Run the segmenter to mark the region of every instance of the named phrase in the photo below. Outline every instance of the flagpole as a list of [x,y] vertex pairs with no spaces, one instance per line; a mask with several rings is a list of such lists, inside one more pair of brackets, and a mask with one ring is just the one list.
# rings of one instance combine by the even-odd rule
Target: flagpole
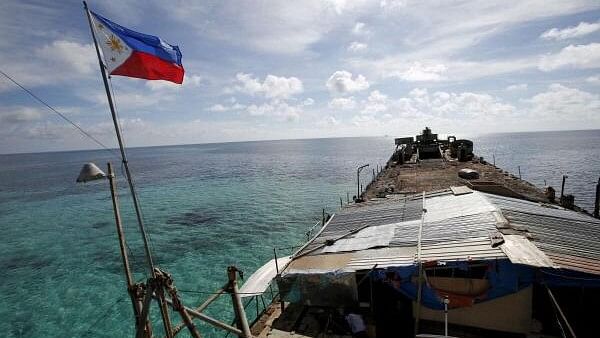
[[83,1],[84,6],[90,27],[93,40],[106,93],[119,146],[128,184],[132,197],[137,220],[142,235],[145,253],[151,275],[154,277],[154,265],[148,242],[148,237],[146,233],[142,217],[138,199],[134,186],[127,159],[119,126],[113,100],[109,86],[106,71],[101,56],[98,44],[92,24],[91,15],[87,5],[86,1]]

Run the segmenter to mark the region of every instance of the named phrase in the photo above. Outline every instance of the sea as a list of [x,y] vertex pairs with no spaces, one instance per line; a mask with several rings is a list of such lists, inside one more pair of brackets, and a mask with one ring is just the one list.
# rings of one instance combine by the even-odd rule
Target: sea
[[[227,282],[226,268],[233,264],[248,276],[277,253],[279,257],[289,254],[307,239],[307,232],[322,218],[322,212],[334,213],[356,193],[356,167],[370,164],[360,175],[364,186],[372,179],[373,170],[386,163],[394,148],[393,137],[265,141],[136,148],[128,149],[129,162],[139,196],[155,263],[173,276],[178,291],[186,305],[197,306]],[[93,162],[104,169],[109,161],[116,169],[120,205],[128,248],[137,281],[144,281],[147,271],[141,238],[120,161],[114,153],[104,150],[0,155],[0,319],[0,336],[7,337],[110,337],[132,336],[134,332],[132,308],[126,289],[116,232],[108,182],[103,180],[77,184],[75,180],[83,163]],[[541,187],[552,185],[559,193],[562,177],[566,175],[565,194],[574,194],[576,203],[591,212],[600,171],[600,130],[476,135],[459,135],[474,140],[475,152],[496,165]],[[233,321],[231,298],[221,298],[207,309],[208,314],[225,322]],[[198,324],[204,337],[224,337],[226,333],[204,324]],[[249,303],[246,312],[251,321],[262,308],[262,301]],[[151,312],[156,333],[162,334],[158,308],[154,306]],[[272,295],[270,291],[263,298],[268,303]]]

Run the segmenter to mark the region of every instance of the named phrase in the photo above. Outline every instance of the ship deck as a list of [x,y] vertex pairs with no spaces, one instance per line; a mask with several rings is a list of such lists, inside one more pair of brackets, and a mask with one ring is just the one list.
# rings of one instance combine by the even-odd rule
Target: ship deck
[[[453,186],[466,185],[473,189],[513,197],[521,198],[533,201],[548,202],[547,198],[541,189],[511,173],[495,166],[479,157],[474,157],[472,161],[462,162],[451,158],[444,153],[444,157],[439,159],[433,159],[417,160],[415,155],[408,161],[403,164],[398,164],[393,160],[388,161],[387,166],[367,188],[362,196],[366,199],[372,199],[383,193],[410,194],[448,189]],[[459,177],[458,172],[462,169],[471,169],[479,172],[479,178],[467,180]]]

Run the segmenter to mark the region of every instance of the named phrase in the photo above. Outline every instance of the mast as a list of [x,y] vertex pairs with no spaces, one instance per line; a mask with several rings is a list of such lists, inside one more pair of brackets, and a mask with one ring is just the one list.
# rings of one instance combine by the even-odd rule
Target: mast
[[132,197],[137,220],[143,239],[144,247],[149,269],[151,274],[154,275],[154,265],[148,242],[148,238],[145,230],[138,199],[133,182],[126,155],[120,129],[118,123],[114,103],[108,83],[108,79],[95,34],[93,29],[90,11],[89,10],[86,1],[83,1],[84,6],[87,16],[94,44],[105,89],[110,110],[118,142],[123,165],[125,169],[126,176]]
[[[88,8],[86,1],[82,1],[86,12],[98,60],[100,71],[103,81],[111,114],[120,150],[123,166],[124,166],[130,192],[132,196],[135,211],[138,225],[142,236],[146,258],[152,281],[156,280],[157,275],[150,249],[148,243],[148,237],[145,229],[138,198],[136,192],[129,167],[119,126],[115,109],[114,103],[109,86],[106,71],[92,24],[91,14]],[[157,292],[160,311],[167,336],[171,338],[171,323],[167,307],[167,302],[163,292]],[[142,332],[143,322],[137,322],[138,333]],[[147,321],[143,315],[138,321]],[[148,313],[145,308],[142,313]]]

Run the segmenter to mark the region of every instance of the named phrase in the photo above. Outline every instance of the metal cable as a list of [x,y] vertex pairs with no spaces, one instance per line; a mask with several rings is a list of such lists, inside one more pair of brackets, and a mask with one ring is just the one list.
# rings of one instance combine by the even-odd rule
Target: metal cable
[[85,337],[89,335],[94,327],[98,324],[103,320],[105,320],[109,318],[107,316],[111,310],[113,310],[114,307],[127,298],[126,296],[123,296],[107,308],[98,318],[94,323],[91,324],[83,334],[82,337]]
[[103,148],[119,158],[122,158],[119,154],[112,149],[105,145],[93,136],[86,131],[80,126],[61,113],[46,102],[31,91],[19,83],[6,73],[0,69],[1,74],[17,86],[24,91],[41,104],[46,107],[67,122],[73,126],[85,136],[89,138]]

